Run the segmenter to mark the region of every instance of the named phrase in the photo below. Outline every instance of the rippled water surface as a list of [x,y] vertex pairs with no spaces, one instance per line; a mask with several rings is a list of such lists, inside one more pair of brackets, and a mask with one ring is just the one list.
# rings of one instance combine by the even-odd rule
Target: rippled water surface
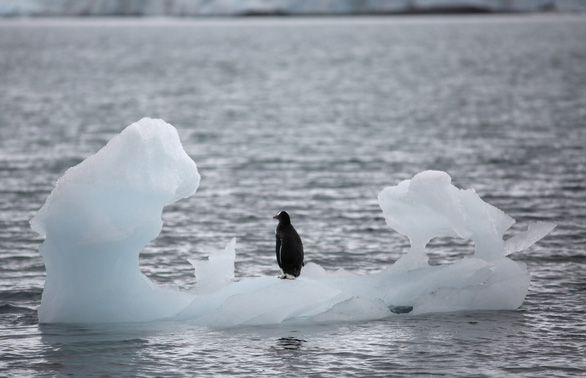
[[[548,16],[221,20],[0,20],[0,376],[60,375],[291,375],[306,376],[438,374],[454,376],[578,376],[586,374],[586,278],[586,18],[582,16]],[[287,325],[217,330],[170,322],[128,325],[39,325],[36,316],[44,282],[44,264],[37,250],[42,240],[27,225],[65,170],[100,149],[113,135],[144,116],[162,118],[177,127],[185,149],[196,162],[203,179],[196,195],[165,208],[163,232],[141,253],[141,270],[155,282],[189,288],[195,284],[192,267],[185,261],[221,247],[232,237],[238,237],[236,278],[278,274],[274,253],[274,213],[286,208],[304,240],[306,258],[330,270],[340,268],[363,273],[380,270],[397,260],[409,243],[386,226],[376,200],[379,191],[428,168],[448,171],[458,187],[473,187],[484,199],[517,219],[511,235],[538,219],[559,224],[549,237],[513,259],[526,262],[533,277],[529,295],[519,311],[405,315],[374,322],[300,326]],[[431,243],[431,263],[440,265],[472,253],[471,244],[440,238]]]

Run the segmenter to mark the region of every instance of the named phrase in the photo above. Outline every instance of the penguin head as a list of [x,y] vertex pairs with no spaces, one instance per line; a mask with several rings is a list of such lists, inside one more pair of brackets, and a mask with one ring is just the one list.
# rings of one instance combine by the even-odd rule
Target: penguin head
[[277,215],[272,218],[274,219],[278,219],[280,223],[281,223],[285,224],[290,223],[290,218],[287,212],[285,211],[280,211]]

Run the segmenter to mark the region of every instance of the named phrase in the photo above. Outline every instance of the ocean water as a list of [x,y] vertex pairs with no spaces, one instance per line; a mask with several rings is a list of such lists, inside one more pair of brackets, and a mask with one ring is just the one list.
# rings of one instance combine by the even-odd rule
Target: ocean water
[[[179,19],[102,19],[0,20],[0,376],[121,375],[144,376],[226,375],[361,376],[441,375],[458,376],[584,376],[586,372],[586,76],[586,16],[527,16],[347,18],[201,20]],[[314,325],[279,325],[214,329],[174,321],[140,324],[38,325],[37,312],[44,284],[44,265],[38,251],[42,239],[27,225],[66,169],[99,150],[113,135],[144,116],[162,118],[177,128],[185,149],[196,162],[203,179],[196,195],[166,207],[163,232],[141,253],[140,270],[157,283],[188,289],[196,284],[188,258],[199,258],[237,237],[236,279],[279,274],[274,255],[274,215],[285,208],[305,242],[306,258],[331,271],[340,268],[359,273],[378,272],[396,261],[409,246],[407,239],[386,226],[375,197],[381,190],[426,169],[445,170],[459,187],[476,189],[483,199],[518,219],[510,234],[524,230],[530,221],[545,220],[559,225],[546,239],[512,258],[526,263],[533,279],[525,304],[516,311],[468,312],[397,316],[379,321]],[[441,237],[430,243],[431,264],[445,264],[472,253],[471,243]]]

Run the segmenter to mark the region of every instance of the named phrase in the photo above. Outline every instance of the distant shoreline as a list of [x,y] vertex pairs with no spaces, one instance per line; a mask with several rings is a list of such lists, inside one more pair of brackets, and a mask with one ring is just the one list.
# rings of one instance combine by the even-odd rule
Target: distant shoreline
[[368,17],[376,17],[422,15],[473,15],[478,14],[495,15],[550,14],[586,14],[586,11],[566,11],[550,10],[528,11],[494,11],[481,8],[461,6],[463,7],[453,7],[422,9],[412,9],[400,11],[386,12],[356,13],[302,13],[262,12],[257,12],[253,11],[244,13],[232,14],[221,14],[203,15],[199,14],[191,15],[169,15],[163,14],[159,15],[143,14],[73,14],[4,14],[0,13],[0,19],[7,18],[162,18],[191,18],[198,19],[219,18],[223,19],[238,18],[263,18],[267,17],[278,18],[309,18]]
[[568,12],[564,12],[552,10],[542,11],[489,11],[481,9],[469,8],[460,8],[433,9],[423,10],[416,10],[396,12],[376,13],[338,14],[294,14],[272,13],[259,13],[253,12],[244,14],[224,15],[125,15],[115,14],[81,15],[55,14],[29,15],[0,14],[0,19],[83,19],[187,19],[202,20],[211,19],[225,20],[236,19],[303,19],[332,18],[330,19],[345,18],[376,18],[410,16],[472,16],[476,15],[481,16],[513,16],[532,15],[534,16],[545,15],[575,16],[586,15],[586,12],[576,11]]
[[361,24],[383,22],[399,23],[424,22],[444,22],[479,22],[483,21],[490,22],[503,22],[523,19],[538,22],[562,18],[568,21],[584,22],[586,18],[586,13],[580,12],[565,13],[561,12],[492,12],[490,13],[416,13],[364,15],[325,15],[275,16],[271,15],[253,16],[124,16],[115,15],[93,16],[34,16],[0,17],[0,24],[20,23],[51,24],[60,22],[83,23],[123,23],[127,22],[140,24],[145,23],[165,24],[178,23],[200,23],[204,24],[227,23],[258,24],[285,23],[326,23],[347,22]]
[[409,0],[367,1],[341,0],[334,2],[295,0],[267,0],[263,1],[245,0],[231,2],[208,0],[170,0],[164,1],[136,0],[131,2],[124,0],[87,0],[65,1],[30,0],[26,1],[12,0],[0,0],[0,18],[75,17],[87,18],[96,17],[130,17],[221,18],[274,17],[332,17],[429,15],[492,14],[559,13],[586,13],[586,0]]

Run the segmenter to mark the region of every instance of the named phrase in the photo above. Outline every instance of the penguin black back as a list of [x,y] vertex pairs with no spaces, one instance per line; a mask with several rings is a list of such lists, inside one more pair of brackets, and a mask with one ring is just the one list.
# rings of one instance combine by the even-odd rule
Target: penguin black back
[[282,211],[272,218],[274,219],[278,219],[279,223],[276,229],[276,253],[277,261],[284,274],[281,278],[287,278],[287,274],[297,278],[304,264],[304,256],[303,245],[300,237],[295,229],[292,225],[290,220],[289,213]]

